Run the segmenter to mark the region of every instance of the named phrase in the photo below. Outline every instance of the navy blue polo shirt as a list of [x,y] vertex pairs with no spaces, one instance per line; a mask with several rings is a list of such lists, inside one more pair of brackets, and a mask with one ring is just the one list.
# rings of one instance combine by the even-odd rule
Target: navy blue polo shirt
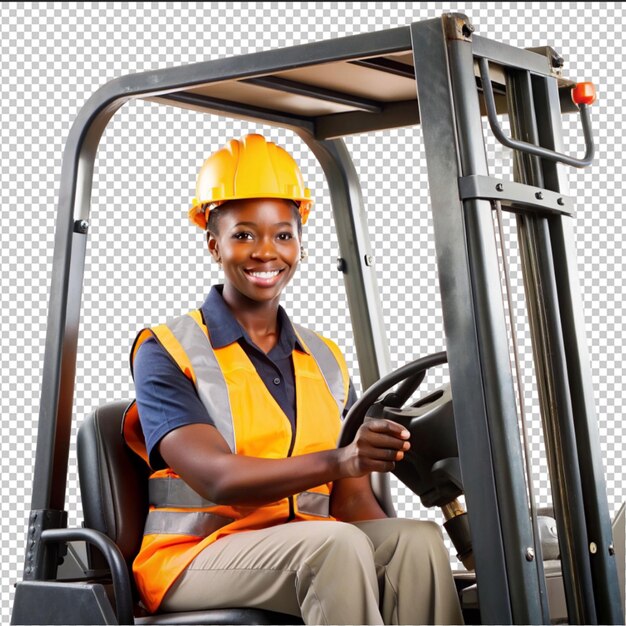
[[[137,406],[151,464],[155,470],[166,466],[158,451],[158,443],[168,432],[185,425],[197,423],[215,424],[200,399],[192,382],[187,378],[169,355],[153,337],[143,342],[136,354],[134,364],[134,378]],[[267,354],[256,345],[236,319],[222,297],[223,284],[212,287],[201,309],[203,319],[208,328],[212,346],[217,349],[237,341],[250,359],[264,383],[294,427],[296,423],[296,397],[292,353],[294,349],[304,350],[284,309],[279,305],[278,312],[279,337],[275,347]],[[357,398],[351,382],[344,416]]]

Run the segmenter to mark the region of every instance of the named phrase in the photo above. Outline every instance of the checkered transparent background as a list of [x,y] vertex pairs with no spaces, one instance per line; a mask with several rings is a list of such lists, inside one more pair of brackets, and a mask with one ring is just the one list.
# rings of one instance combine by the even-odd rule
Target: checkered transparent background
[[[600,96],[592,115],[598,153],[593,168],[570,172],[571,193],[578,200],[575,227],[584,312],[610,509],[613,515],[626,498],[622,477],[624,431],[621,423],[624,290],[622,175],[624,139],[622,26],[626,11],[614,3],[468,3],[456,6],[439,3],[181,3],[2,3],[0,45],[2,90],[0,128],[2,227],[1,265],[2,451],[2,614],[8,622],[14,583],[20,578],[33,471],[57,201],[63,150],[72,123],[87,98],[108,80],[131,73],[399,26],[454,10],[468,14],[481,35],[524,47],[552,44],[565,58],[567,76],[595,81]],[[283,299],[293,318],[335,338],[343,348],[358,388],[360,383],[341,276],[335,267],[338,249],[331,217],[328,189],[320,167],[303,143],[289,132],[139,101],[126,104],[114,117],[103,135],[96,162],[78,355],[67,508],[72,526],[81,522],[74,442],[76,425],[98,404],[134,395],[127,357],[136,330],[196,307],[219,275],[204,249],[202,234],[186,221],[186,209],[193,194],[196,171],[204,158],[231,137],[259,130],[289,150],[299,162],[316,201],[304,238],[309,257]],[[362,182],[393,366],[444,348],[426,170],[419,129],[400,129],[346,139]],[[529,417],[535,485],[540,505],[550,500],[546,466],[541,453],[538,408],[533,401],[530,342],[524,325],[519,262],[512,260],[511,271]],[[439,517],[424,510],[402,487],[394,486],[395,500],[400,516]],[[494,175],[510,176],[510,158],[489,138],[489,161]],[[568,150],[582,152],[576,118],[565,120]],[[445,371],[431,375],[430,386],[443,382]],[[514,238],[507,237],[509,250],[516,251]]]

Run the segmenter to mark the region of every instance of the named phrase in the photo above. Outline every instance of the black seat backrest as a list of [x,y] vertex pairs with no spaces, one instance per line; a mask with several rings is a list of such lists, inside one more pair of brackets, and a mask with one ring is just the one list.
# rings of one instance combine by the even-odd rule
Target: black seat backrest
[[150,471],[144,462],[127,447],[123,439],[121,429],[122,418],[129,401],[122,401],[101,406],[85,419],[79,430],[77,444],[78,467],[85,526],[100,531],[107,535],[117,544],[129,566],[139,550],[148,508],[147,483]]

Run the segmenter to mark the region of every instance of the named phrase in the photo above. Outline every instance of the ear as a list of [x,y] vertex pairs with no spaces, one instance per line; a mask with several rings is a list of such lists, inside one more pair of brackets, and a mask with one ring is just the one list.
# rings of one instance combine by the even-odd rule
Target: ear
[[212,233],[209,232],[207,235],[207,243],[208,249],[211,255],[215,261],[219,263],[221,260],[221,255],[219,251],[219,244],[217,240]]

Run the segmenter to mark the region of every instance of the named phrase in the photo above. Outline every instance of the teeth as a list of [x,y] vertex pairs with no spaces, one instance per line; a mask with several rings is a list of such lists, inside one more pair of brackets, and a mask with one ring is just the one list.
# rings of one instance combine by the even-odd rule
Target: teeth
[[258,278],[267,279],[272,278],[278,275],[279,271],[277,270],[278,271],[264,272],[250,272],[251,275]]

